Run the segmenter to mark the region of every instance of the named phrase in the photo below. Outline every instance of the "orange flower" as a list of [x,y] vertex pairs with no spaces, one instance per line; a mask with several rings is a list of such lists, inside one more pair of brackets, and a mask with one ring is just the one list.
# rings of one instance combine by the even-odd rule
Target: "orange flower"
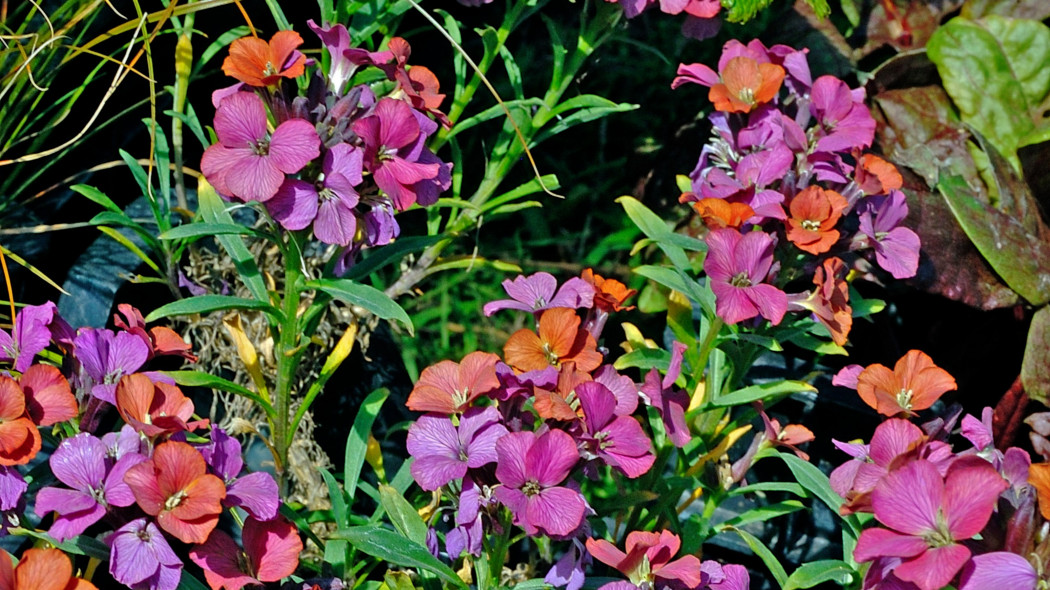
[[756,60],[742,55],[729,60],[720,74],[721,82],[710,87],[709,96],[717,111],[749,113],[756,106],[771,101],[779,91],[785,76],[785,71],[781,66],[768,63],[759,64]]
[[706,226],[710,229],[721,229],[729,227],[739,229],[743,223],[756,214],[751,207],[744,203],[734,203],[718,198],[704,198],[692,204],[693,207],[701,217]]
[[903,183],[903,179],[900,173],[894,165],[883,159],[872,154],[864,154],[859,158],[855,173],[855,181],[862,191],[868,195],[888,194],[890,190],[900,189]]
[[791,200],[789,210],[787,238],[800,249],[815,255],[827,252],[840,236],[839,232],[834,229],[848,203],[844,197],[835,191],[822,189],[816,186],[809,186]]
[[187,423],[194,413],[194,406],[191,400],[185,396],[177,386],[164,383],[156,383],[144,374],[137,373],[122,377],[117,386],[115,395],[117,409],[123,420],[137,431],[151,438],[181,431],[194,429],[199,423]]
[[26,411],[26,399],[23,391],[16,381],[8,377],[0,376],[0,465],[8,466],[27,464],[39,451],[42,443],[40,433]]
[[304,73],[306,57],[295,49],[304,42],[296,31],[278,31],[268,43],[256,37],[245,37],[236,40],[231,44],[228,57],[224,61],[222,69],[225,74],[251,86],[262,87],[275,85],[283,78],[296,78]]
[[33,364],[23,373],[18,382],[25,397],[27,416],[38,426],[48,426],[74,418],[77,414],[78,406],[67,380],[55,366],[41,364]]
[[870,365],[859,374],[858,379],[857,391],[864,402],[885,416],[910,415],[919,410],[927,409],[945,392],[956,389],[956,382],[950,374],[935,365],[929,356],[919,350],[910,350],[896,364],[892,371],[881,364]]
[[582,383],[592,381],[591,376],[587,373],[576,370],[575,363],[567,362],[560,367],[558,382],[554,391],[537,388],[534,389],[534,408],[541,418],[563,421],[572,421],[579,417],[580,405],[575,393],[575,387]]
[[452,361],[442,361],[423,370],[418,381],[410,394],[406,405],[411,411],[451,414],[465,411],[474,399],[499,387],[500,383],[495,370],[499,357],[494,354],[477,351],[469,354],[459,364]]
[[46,549],[33,548],[26,551],[16,567],[12,567],[11,556],[0,549],[0,590],[97,590],[93,584],[85,580],[73,577],[72,563],[66,554],[56,548]]
[[811,308],[818,320],[828,328],[834,342],[841,346],[845,344],[852,325],[852,309],[848,302],[849,298],[848,285],[844,278],[847,270],[845,264],[838,258],[831,258],[823,261],[822,266],[816,269],[813,280],[816,287],[812,296],[813,304]]
[[1050,463],[1040,463],[1038,464],[1032,464],[1029,469],[1028,482],[1036,489],[1038,497],[1038,501],[1040,512],[1044,518],[1050,520]]
[[574,362],[577,369],[588,373],[595,369],[601,364],[603,356],[596,349],[596,341],[590,333],[579,328],[581,320],[574,310],[566,308],[552,308],[543,312],[539,321],[538,334],[528,329],[522,329],[516,332],[509,338],[504,347],[504,357],[507,364],[520,371],[542,370],[550,366],[558,367],[567,362]]
[[634,309],[634,306],[623,306],[626,300],[637,293],[637,290],[629,289],[620,281],[613,279],[606,279],[594,273],[592,269],[587,268],[583,271],[581,278],[595,287],[594,305],[601,311],[608,313],[615,311],[628,311]]

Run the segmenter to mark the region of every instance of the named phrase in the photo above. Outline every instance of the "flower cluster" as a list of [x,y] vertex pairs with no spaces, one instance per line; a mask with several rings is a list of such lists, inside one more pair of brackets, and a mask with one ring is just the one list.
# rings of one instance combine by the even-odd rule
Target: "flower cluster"
[[[680,199],[691,204],[706,224],[709,251],[704,266],[716,298],[717,314],[730,324],[761,316],[777,325],[789,310],[810,313],[828,328],[836,344],[844,344],[852,322],[845,276],[851,268],[868,269],[860,254],[871,253],[878,265],[898,279],[915,275],[919,256],[919,236],[901,224],[908,211],[901,188],[903,178],[889,162],[864,151],[872,145],[876,124],[864,102],[864,89],[851,89],[840,79],[828,75],[812,80],[805,52],[779,44],[768,49],[757,39],[746,45],[734,40],[725,45],[716,71],[702,64],[680,65],[673,89],[692,82],[707,87],[716,111],[710,115],[714,137],[703,147],[698,164],[689,177],[690,188]],[[802,293],[787,293],[784,288],[801,279],[811,280],[815,287]]]
[[[109,572],[117,582],[136,589],[173,590],[179,585],[184,563],[168,541],[193,545],[188,557],[203,568],[211,588],[239,589],[245,585],[279,580],[295,571],[302,545],[295,527],[277,516],[280,503],[276,481],[267,472],[243,473],[240,443],[216,427],[205,433],[208,421],[195,419],[194,404],[165,374],[143,370],[153,356],[172,355],[193,359],[189,345],[167,327],[146,328],[142,315],[132,306],[121,305],[113,321],[119,330],[84,328],[74,331],[58,314],[54,303],[25,307],[16,317],[12,334],[0,330],[0,361],[10,362],[11,371],[0,376],[0,509],[5,515],[3,526],[23,525],[27,480],[16,467],[32,462],[43,445],[39,427],[66,424],[54,431],[66,433],[47,460],[55,482],[38,490],[33,509],[50,536],[60,543],[83,534],[102,535],[110,548]],[[236,507],[246,512],[243,553],[217,526],[222,509]],[[68,579],[71,572],[68,558],[55,552],[26,553],[13,576],[33,564],[50,563]],[[66,355],[62,368],[36,360],[51,344]],[[111,409],[124,424],[117,432],[96,433]],[[94,588],[88,583],[72,579],[68,588]]]
[[[275,222],[288,231],[311,229],[318,241],[345,248],[338,267],[347,269],[360,249],[388,243],[400,233],[394,214],[415,204],[430,205],[451,185],[451,164],[439,160],[424,144],[448,119],[438,109],[442,101],[437,78],[424,66],[407,67],[411,47],[403,38],[392,38],[386,51],[374,52],[353,48],[345,26],[319,27],[309,22],[330,56],[328,68],[308,70],[305,56],[296,49],[304,42],[295,31],[280,31],[268,42],[252,36],[234,41],[222,70],[240,82],[213,95],[216,112],[214,126],[218,142],[206,150],[200,167],[206,179],[224,197],[241,202],[261,202]],[[378,95],[370,84],[351,84],[359,67],[377,67],[394,86],[384,95]],[[294,79],[309,74],[306,93],[300,96]]]
[[407,448],[415,460],[410,471],[423,490],[441,490],[454,499],[454,524],[445,536],[445,553],[454,561],[464,552],[480,555],[484,534],[515,524],[528,535],[573,541],[572,547],[546,577],[549,583],[577,590],[583,582],[583,567],[593,546],[603,548],[594,556],[625,573],[635,587],[676,587],[697,588],[725,580],[719,565],[713,562],[703,565],[692,555],[668,564],[678,547],[677,537],[633,533],[628,539],[629,560],[615,559],[617,552],[608,542],[590,539],[586,516],[593,513],[580,490],[579,476],[595,477],[606,467],[627,478],[637,478],[652,469],[655,459],[652,440],[634,413],[651,405],[663,418],[665,434],[680,448],[692,438],[684,418],[689,396],[675,385],[681,371],[684,346],[676,342],[666,377],[653,368],[640,385],[607,364],[598,343],[609,313],[622,309],[634,292],[618,281],[602,278],[589,270],[559,286],[553,276],[541,272],[502,283],[510,298],[485,305],[486,316],[509,309],[531,313],[536,328],[523,328],[508,337],[501,356],[485,352],[471,352],[461,362],[443,361],[424,370],[408,399],[408,408],[425,413],[409,429]]
[[[963,417],[959,431],[971,447],[957,452],[947,440],[960,413],[919,426],[902,417],[890,417],[877,427],[869,443],[833,443],[853,458],[833,471],[829,480],[833,489],[846,500],[841,509],[842,513],[872,512],[879,526],[863,530],[858,540],[853,556],[859,563],[871,562],[864,581],[864,589],[937,590],[951,584],[962,590],[992,588],[1009,579],[1018,590],[1036,588],[1037,571],[1026,559],[1031,535],[1035,490],[1028,482],[1031,460],[1027,452],[1013,446],[1002,453],[993,445],[991,408],[984,409],[981,420],[969,415]],[[894,372],[881,365],[847,368],[836,377],[836,383],[856,388],[866,402],[888,416],[914,416],[913,411],[929,407],[944,391],[954,388],[954,380],[923,353],[912,350],[899,361]]]
[[661,12],[672,15],[685,14],[686,18],[682,26],[683,35],[699,40],[704,40],[717,34],[721,26],[721,19],[717,17],[722,7],[720,0],[605,0],[622,6],[627,19],[635,18],[650,7],[657,6]]

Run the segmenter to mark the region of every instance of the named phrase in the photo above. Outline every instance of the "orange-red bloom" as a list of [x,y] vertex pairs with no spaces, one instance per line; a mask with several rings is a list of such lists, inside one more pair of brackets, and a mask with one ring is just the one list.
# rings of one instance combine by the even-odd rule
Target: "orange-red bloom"
[[231,44],[228,57],[224,61],[222,69],[225,74],[251,86],[264,87],[276,84],[283,78],[296,78],[304,73],[306,57],[295,49],[303,43],[301,36],[295,31],[278,31],[268,43],[256,37],[246,37],[236,40]]
[[603,356],[596,349],[597,345],[593,336],[588,332],[580,328],[580,319],[574,310],[566,308],[552,308],[543,312],[540,318],[538,334],[528,329],[522,329],[516,332],[509,338],[504,347],[505,362],[519,371],[541,370],[551,366],[558,367],[567,362],[573,362],[579,371],[590,372],[601,364]]
[[558,381],[554,391],[534,387],[534,408],[539,416],[544,419],[552,419],[562,421],[574,421],[580,414],[580,403],[574,389],[580,384],[593,380],[589,374],[577,370],[575,364],[571,362],[565,362],[560,368]]
[[929,408],[945,392],[956,389],[956,382],[950,374],[935,365],[929,356],[919,350],[910,350],[896,364],[892,371],[881,364],[870,365],[858,375],[857,391],[864,402],[885,416],[909,415],[916,411]]
[[74,418],[77,414],[78,408],[76,400],[66,379],[55,366],[41,364],[30,365],[19,379],[19,384],[23,391],[28,417],[38,426],[48,426]]
[[26,398],[19,384],[9,377],[0,376],[0,465],[8,466],[26,464],[40,451],[42,441],[37,427],[26,412]]
[[1045,519],[1050,520],[1050,463],[1039,463],[1030,465],[1029,471],[1028,482],[1037,490],[1038,502],[1040,512]]
[[848,285],[845,279],[846,267],[842,260],[834,257],[823,261],[822,266],[816,269],[813,280],[816,286],[812,297],[813,303],[812,309],[818,320],[828,328],[834,342],[841,346],[846,343],[852,324],[852,311],[849,301]]
[[451,414],[465,411],[474,399],[499,387],[500,383],[495,371],[495,366],[500,358],[494,354],[477,351],[469,354],[459,364],[452,361],[442,361],[423,370],[418,381],[410,394],[406,405],[411,410],[419,412],[435,412],[445,414]]
[[187,443],[176,441],[169,441],[156,446],[152,459],[129,468],[123,479],[131,489],[140,508],[148,514],[156,517],[159,527],[185,543],[204,543],[217,524],[222,509],[221,502],[226,497],[226,487],[222,480],[214,475],[208,474],[205,460],[199,451]]
[[716,198],[704,198],[692,203],[693,207],[701,217],[705,225],[710,229],[721,229],[729,227],[739,229],[743,223],[756,214],[751,207],[744,203],[732,203],[724,199]]
[[187,424],[194,412],[194,406],[191,400],[185,396],[177,386],[164,383],[155,383],[145,375],[137,373],[122,377],[116,388],[116,403],[117,409],[123,420],[138,431],[152,438],[160,435],[193,429],[198,424]]
[[581,275],[582,279],[595,287],[594,306],[604,312],[609,313],[613,311],[628,311],[634,309],[634,306],[624,306],[625,301],[636,294],[637,290],[629,289],[621,282],[617,280],[604,278],[594,273],[592,269],[588,268],[583,271]]
[[6,551],[0,550],[0,590],[97,590],[93,584],[85,580],[73,577],[72,563],[67,555],[58,549],[40,549],[34,548],[26,551],[17,565],[12,567],[11,557]]
[[791,200],[789,207],[787,238],[801,250],[814,254],[820,254],[828,251],[841,234],[834,228],[848,204],[845,198],[837,192],[810,185]]
[[864,154],[859,158],[855,173],[855,181],[862,191],[868,195],[888,194],[891,190],[900,189],[903,183],[903,179],[900,173],[894,165],[883,159],[872,154]]
[[779,91],[785,76],[785,69],[777,64],[759,63],[750,57],[738,56],[729,60],[720,74],[721,82],[710,87],[709,96],[717,111],[749,113],[756,106],[772,101]]

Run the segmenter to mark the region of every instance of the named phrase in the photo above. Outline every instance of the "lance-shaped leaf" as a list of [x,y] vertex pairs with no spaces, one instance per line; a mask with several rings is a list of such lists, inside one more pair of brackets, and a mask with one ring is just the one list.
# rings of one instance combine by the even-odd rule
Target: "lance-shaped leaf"
[[1029,397],[1046,405],[1050,399],[1050,307],[1043,307],[1033,317],[1029,330],[1021,370],[1021,380],[1024,391]]

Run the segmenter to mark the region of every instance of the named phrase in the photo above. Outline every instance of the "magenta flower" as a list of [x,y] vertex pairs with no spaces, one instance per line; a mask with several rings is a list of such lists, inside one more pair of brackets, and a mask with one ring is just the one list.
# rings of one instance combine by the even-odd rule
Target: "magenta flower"
[[613,393],[602,384],[593,381],[579,384],[575,388],[583,413],[583,439],[589,452],[609,465],[618,469],[630,478],[635,478],[647,472],[652,466],[655,460],[651,442],[637,421],[632,416],[616,416],[615,412],[617,400]]
[[36,499],[35,512],[42,517],[53,511],[58,514],[48,533],[60,542],[78,535],[105,516],[110,506],[125,507],[135,503],[135,498],[127,484],[123,481],[124,475],[129,468],[146,460],[145,456],[135,453],[126,454],[118,461],[107,468],[106,448],[103,442],[87,433],[81,433],[62,442],[50,458],[51,469],[57,479],[70,488],[46,487],[40,490]]
[[213,428],[211,434],[211,442],[199,448],[208,467],[208,471],[223,480],[226,486],[226,495],[222,502],[223,506],[244,508],[255,520],[270,521],[277,516],[280,504],[279,491],[276,481],[268,472],[256,472],[240,475],[243,468],[242,449],[239,442],[218,428]]
[[337,95],[341,97],[344,88],[357,69],[358,65],[343,53],[351,47],[349,32],[344,25],[338,24],[326,27],[320,27],[311,19],[306,23],[314,33],[319,37],[329,54],[329,67],[327,72],[328,88]]
[[[406,102],[384,97],[376,105],[372,115],[355,121],[353,130],[365,141],[364,167],[371,173],[380,189],[389,196],[398,210],[404,210],[417,201],[417,185],[426,180],[437,179],[442,169],[440,161],[425,161],[424,153],[433,156],[424,146],[426,135],[413,109]],[[419,199],[422,204],[431,204],[423,199]],[[436,126],[431,120],[422,117],[426,121]]]
[[980,458],[967,457],[955,460],[944,479],[933,463],[923,460],[915,461],[886,475],[874,489],[873,504],[876,519],[888,528],[873,528],[864,530],[858,540],[853,557],[859,562],[871,561],[879,557],[901,557],[903,562],[892,573],[901,580],[914,583],[922,590],[938,590],[948,584],[971,558],[971,550],[959,542],[972,538],[984,528],[994,511],[999,494],[1007,487],[1007,483],[990,464]]
[[614,412],[617,416],[627,416],[633,414],[637,407],[639,399],[638,388],[630,377],[624,375],[620,375],[612,365],[603,365],[592,374],[594,381],[607,387],[616,398],[616,406]]
[[774,241],[771,235],[762,232],[754,231],[743,235],[734,229],[712,230],[707,236],[708,252],[703,267],[710,280],[710,286],[716,297],[716,312],[725,322],[732,324],[761,315],[775,324],[779,324],[787,309],[787,297],[784,292],[764,282],[773,262]]
[[315,183],[293,179],[286,179],[274,197],[266,202],[266,207],[276,221],[285,228],[291,230],[305,229],[313,222],[313,232],[319,241],[329,244],[348,246],[356,234],[357,224],[354,208],[358,205],[359,197],[354,187],[362,182],[362,150],[340,142],[326,153],[322,166],[323,177]]
[[179,584],[183,565],[181,559],[174,553],[155,523],[143,517],[128,523],[105,539],[111,550],[110,554],[109,571],[115,580],[135,590],[175,590]]
[[867,206],[860,216],[860,233],[867,238],[867,245],[875,250],[876,260],[882,268],[898,279],[915,276],[918,267],[920,248],[920,239],[914,231],[900,225],[908,213],[905,194],[898,190],[893,190],[887,197],[870,197],[866,199]]
[[275,582],[294,573],[299,561],[299,554],[304,548],[295,525],[282,518],[263,522],[249,517],[242,528],[243,552],[229,535],[219,530],[214,530],[206,541],[189,552],[190,559],[204,570],[206,580],[212,588],[225,588],[229,590],[239,590],[246,586],[258,586],[268,582]]
[[555,307],[576,308],[589,308],[593,305],[594,287],[579,277],[570,278],[558,290],[556,278],[545,272],[537,272],[527,277],[520,275],[513,280],[503,280],[502,286],[511,299],[507,299],[489,302],[484,306],[483,311],[486,316],[490,316],[499,310],[512,309],[530,312],[536,312]]
[[0,329],[0,362],[14,362],[14,371],[23,372],[33,363],[35,356],[46,348],[52,339],[52,334],[49,326],[57,315],[55,303],[50,302],[39,306],[26,306],[15,315],[13,334]]
[[532,432],[515,432],[506,435],[495,444],[498,460],[495,475],[502,485],[495,490],[496,498],[510,509],[514,517],[514,523],[520,526],[530,535],[544,534],[561,536],[570,534],[582,524],[586,508],[585,500],[579,492],[559,485],[566,479],[580,458],[577,448],[571,436],[561,430],[551,430],[539,435]]
[[727,564],[722,566],[723,580],[719,582],[714,582],[709,585],[712,590],[749,590],[750,584],[749,573],[745,567],[737,564]]
[[640,393],[649,405],[657,409],[662,417],[666,433],[674,445],[680,448],[684,447],[691,439],[691,433],[685,421],[685,410],[689,403],[689,397],[687,393],[675,387],[675,382],[681,373],[681,363],[686,346],[678,341],[673,344],[671,361],[667,372],[661,381],[658,369],[652,369],[646,374],[645,381],[640,387]]
[[320,140],[311,123],[300,119],[290,119],[277,126],[272,135],[267,130],[267,116],[262,99],[254,93],[236,92],[222,100],[217,110],[214,125],[219,142],[206,150],[201,161],[201,171],[219,193],[246,201],[267,201],[277,193],[287,174],[296,174],[308,163],[319,156]]
[[496,447],[497,441],[507,434],[507,430],[499,421],[499,415],[495,406],[489,406],[483,409],[475,407],[467,410],[460,419],[458,429],[447,416],[436,414],[427,414],[421,417],[410,427],[407,442],[407,450],[415,459],[411,468],[412,476],[424,490],[433,491],[454,480],[463,478],[469,468],[478,468],[497,460]]
[[864,102],[865,93],[862,88],[851,91],[844,82],[833,76],[825,75],[817,79],[812,85],[810,111],[819,124],[818,139],[816,146],[817,152],[847,152],[854,148],[863,148],[870,147],[874,138],[876,124]]
[[610,542],[603,539],[588,538],[585,546],[594,558],[614,568],[629,578],[630,582],[612,582],[604,585],[598,590],[625,590],[638,588],[664,590],[683,588],[695,589],[725,581],[726,577],[722,567],[715,561],[700,561],[696,556],[688,555],[671,561],[681,547],[681,538],[665,530],[658,533],[654,532],[634,531],[627,535],[625,547],[626,551],[622,551]]
[[85,389],[90,388],[92,396],[115,405],[115,393],[117,384],[123,376],[136,372],[144,365],[150,354],[149,346],[135,334],[122,331],[118,333],[103,329],[81,328],[73,342],[76,359],[80,362],[82,369],[82,377],[88,377],[80,385]]

